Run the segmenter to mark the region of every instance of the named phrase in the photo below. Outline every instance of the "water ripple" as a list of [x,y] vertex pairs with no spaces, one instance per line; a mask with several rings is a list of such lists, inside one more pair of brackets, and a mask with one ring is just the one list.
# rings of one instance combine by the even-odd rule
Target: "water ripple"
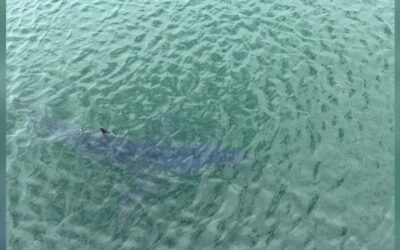
[[[393,173],[393,26],[393,7],[390,1],[356,1],[344,4],[323,0],[281,1],[264,0],[256,1],[154,1],[140,0],[133,2],[116,0],[62,1],[33,1],[17,0],[9,3],[7,10],[7,160],[8,245],[17,249],[213,249],[389,249],[393,241],[393,182],[389,181]],[[47,107],[57,118],[84,128],[106,127],[119,134],[142,140],[166,139],[182,143],[222,145],[247,151],[253,161],[249,165],[221,169],[192,178],[161,173],[148,181],[138,174],[79,156],[71,149],[35,131],[26,112],[27,106],[40,111]],[[129,198],[140,196],[140,204],[134,204]],[[10,97],[17,97],[25,105],[17,105]]]

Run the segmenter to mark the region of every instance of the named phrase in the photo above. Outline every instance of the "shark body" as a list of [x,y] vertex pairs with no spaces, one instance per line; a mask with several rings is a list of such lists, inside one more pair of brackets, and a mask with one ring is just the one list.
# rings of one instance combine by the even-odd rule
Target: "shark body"
[[142,202],[143,198],[152,193],[158,193],[157,186],[157,175],[149,175],[149,171],[154,170],[165,171],[182,176],[191,176],[203,173],[204,170],[213,169],[213,166],[222,167],[228,165],[234,165],[244,163],[248,160],[245,154],[240,151],[219,146],[146,142],[138,141],[115,135],[109,132],[105,129],[101,129],[97,131],[85,130],[81,130],[80,128],[56,119],[47,115],[42,115],[37,111],[33,109],[23,107],[17,97],[12,102],[20,107],[33,125],[37,134],[45,134],[46,141],[54,142],[57,141],[69,146],[75,150],[79,154],[95,160],[105,160],[112,164],[116,164],[130,168],[138,169],[135,180],[135,184],[128,189],[125,193],[121,194],[118,212],[120,218],[124,218]]
[[164,143],[140,142],[127,139],[113,134],[102,128],[98,131],[83,130],[70,128],[61,122],[55,120],[47,116],[41,120],[41,126],[47,129],[49,133],[72,147],[76,150],[92,158],[111,162],[130,167],[142,167],[153,168],[170,171],[176,173],[195,174],[200,172],[213,166],[221,166],[229,164],[238,164],[242,162],[246,159],[245,155],[240,151],[219,146],[205,145],[181,145],[169,143]]

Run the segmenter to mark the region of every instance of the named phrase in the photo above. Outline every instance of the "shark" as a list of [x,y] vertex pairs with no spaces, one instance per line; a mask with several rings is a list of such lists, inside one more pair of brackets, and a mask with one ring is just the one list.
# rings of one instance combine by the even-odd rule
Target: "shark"
[[111,132],[107,129],[99,126],[99,129],[94,130],[88,129],[81,129],[80,127],[56,118],[45,110],[45,114],[37,114],[40,112],[29,108],[25,110],[34,126],[34,130],[40,135],[46,137],[46,143],[60,142],[69,147],[79,154],[90,159],[97,161],[105,161],[113,165],[117,165],[129,170],[133,169],[135,173],[133,174],[135,183],[130,183],[127,191],[121,194],[118,216],[120,218],[125,218],[133,210],[142,204],[143,199],[155,191],[157,193],[157,181],[158,175],[153,173],[166,172],[184,178],[189,177],[198,176],[208,171],[227,167],[228,166],[238,166],[250,161],[247,154],[237,149],[211,144],[175,143],[163,140],[155,141],[149,141],[137,140],[124,136],[120,136]]
[[[28,122],[33,125],[33,129],[38,136],[46,138],[45,143],[52,143],[59,142],[73,149],[77,154],[95,161],[103,161],[120,166],[125,170],[133,170],[132,179],[128,176],[127,190],[121,193],[117,213],[121,223],[134,210],[142,206],[144,198],[153,195],[159,196],[158,183],[157,178],[165,175],[158,175],[160,172],[179,176],[179,178],[189,178],[201,175],[207,171],[232,166],[238,166],[250,162],[246,154],[239,150],[219,145],[169,142],[165,140],[143,141],[125,137],[112,133],[107,128],[89,129],[83,129],[77,125],[60,119],[56,119],[54,115],[49,115],[46,108],[44,113],[25,105],[17,97],[10,100],[21,114],[28,118]],[[123,174],[128,173],[123,170]]]
[[239,150],[215,145],[180,144],[176,143],[160,141],[151,141],[143,142],[116,135],[105,128],[100,128],[97,130],[83,130],[79,128],[68,126],[61,121],[55,119],[46,114],[45,116],[40,119],[40,128],[45,129],[49,136],[68,145],[78,152],[92,159],[98,160],[102,160],[130,168],[153,169],[171,172],[171,173],[191,175],[199,174],[213,167],[219,167],[229,165],[235,165],[243,163],[248,160],[247,155]]

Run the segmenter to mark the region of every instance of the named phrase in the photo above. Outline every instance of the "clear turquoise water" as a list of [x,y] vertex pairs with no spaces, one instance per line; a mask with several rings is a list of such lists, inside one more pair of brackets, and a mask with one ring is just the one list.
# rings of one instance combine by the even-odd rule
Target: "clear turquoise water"
[[[77,1],[39,1],[7,0],[7,147],[7,209],[8,244],[11,249],[322,249],[393,249],[394,143],[394,112],[393,1],[372,1],[306,1],[145,1],[99,0]],[[207,172],[200,176],[186,177],[165,172],[154,177],[140,206],[125,207],[128,211],[121,216],[121,199],[144,184],[139,174],[120,167],[92,160],[53,138],[36,133],[26,107],[43,112],[45,107],[58,119],[85,129],[108,128],[117,134],[145,141],[168,137],[174,142],[221,145],[247,151],[253,160],[250,164]]]

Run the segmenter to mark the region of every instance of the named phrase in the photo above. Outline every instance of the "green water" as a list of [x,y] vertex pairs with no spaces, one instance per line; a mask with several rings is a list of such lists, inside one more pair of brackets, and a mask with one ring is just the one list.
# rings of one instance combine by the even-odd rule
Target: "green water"
[[[200,1],[196,0],[168,1],[84,0],[7,1],[7,210],[8,246],[12,249],[314,249],[380,250],[393,248],[394,207],[394,112],[393,1],[342,1],[338,0],[298,1]],[[121,215],[121,200],[142,186],[140,174],[114,165],[96,161],[49,136],[37,133],[26,107],[44,112],[45,108],[60,121],[87,129],[105,127],[117,134],[143,141],[168,137],[173,143],[219,145],[247,151],[252,163],[210,171],[198,176],[190,177],[161,172],[151,182],[151,187],[139,206],[124,205],[128,211]]]

